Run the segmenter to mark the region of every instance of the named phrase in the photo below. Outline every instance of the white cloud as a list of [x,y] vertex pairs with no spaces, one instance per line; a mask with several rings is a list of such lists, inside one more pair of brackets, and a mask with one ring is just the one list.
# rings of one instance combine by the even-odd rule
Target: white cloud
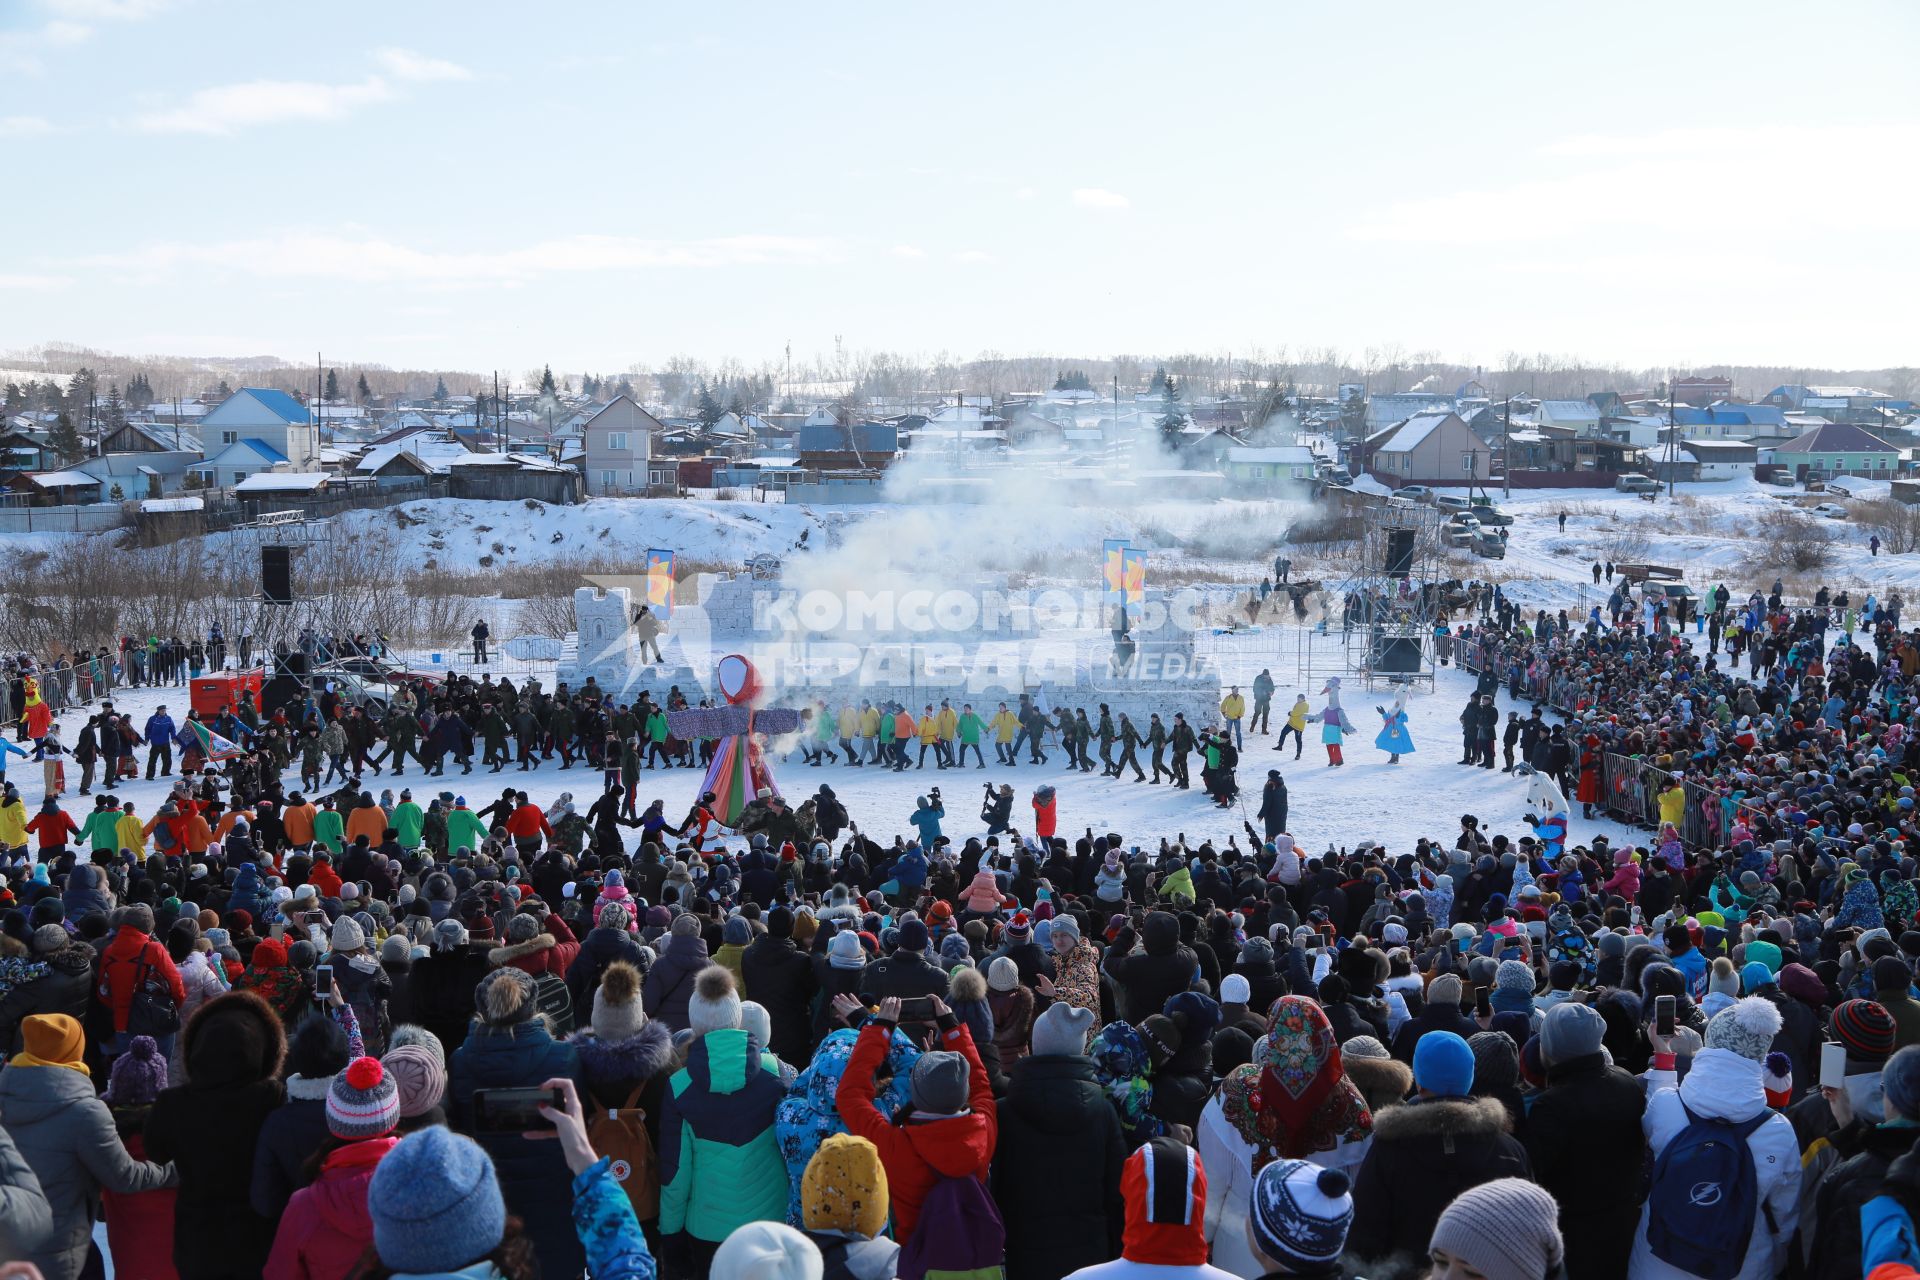
[[990,264],[996,261],[995,256],[987,251],[975,249],[960,252],[955,255],[955,261],[964,264]]
[[47,291],[64,288],[73,283],[71,277],[41,274],[0,274],[0,290]]
[[210,243],[160,242],[123,253],[82,257],[58,264],[65,267],[101,269],[158,275],[178,269],[234,274],[265,279],[330,279],[361,283],[414,283],[452,286],[521,283],[552,274],[646,269],[818,264],[839,261],[839,251],[832,242],[798,237],[756,235],[677,241],[585,235],[543,241],[517,249],[465,252],[430,250],[358,233],[296,232],[276,236]]
[[41,30],[41,37],[47,44],[55,46],[70,46],[83,43],[92,37],[93,29],[86,24],[68,21],[56,20],[47,23]]
[[460,81],[473,79],[473,73],[467,68],[453,62],[399,48],[385,47],[375,51],[373,57],[377,64],[396,79],[415,82]]
[[0,137],[30,137],[47,135],[55,132],[53,124],[43,117],[30,115],[0,116]]
[[927,256],[925,250],[917,246],[903,244],[893,246],[888,252],[892,257],[904,259],[923,259]]
[[1129,208],[1131,203],[1126,196],[1103,188],[1079,188],[1074,190],[1072,198],[1075,205],[1085,208],[1109,210],[1117,210]]
[[380,77],[371,76],[361,81],[345,84],[290,81],[257,81],[198,90],[178,107],[145,113],[135,118],[134,127],[142,132],[228,135],[244,127],[283,122],[337,120],[366,105],[392,99],[393,89]]
[[144,19],[171,8],[172,0],[40,0],[41,7],[63,18],[90,21],[132,21]]

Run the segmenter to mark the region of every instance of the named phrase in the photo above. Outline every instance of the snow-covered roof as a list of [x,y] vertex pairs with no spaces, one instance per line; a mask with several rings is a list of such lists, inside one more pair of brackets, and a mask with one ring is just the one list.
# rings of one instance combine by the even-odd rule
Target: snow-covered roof
[[139,504],[139,508],[142,512],[155,513],[183,512],[203,510],[204,506],[203,498],[196,496],[181,496],[179,497],[143,499]]
[[98,478],[83,472],[70,470],[24,474],[21,478],[43,488],[56,488],[90,486],[97,486],[100,482]]
[[1449,411],[1413,415],[1396,427],[1383,431],[1378,435],[1392,435],[1379,446],[1382,451],[1404,452],[1415,448],[1443,422],[1450,416]]
[[288,492],[309,492],[316,491],[328,483],[330,476],[322,472],[303,473],[297,472],[261,472],[247,477],[234,486],[235,493]]

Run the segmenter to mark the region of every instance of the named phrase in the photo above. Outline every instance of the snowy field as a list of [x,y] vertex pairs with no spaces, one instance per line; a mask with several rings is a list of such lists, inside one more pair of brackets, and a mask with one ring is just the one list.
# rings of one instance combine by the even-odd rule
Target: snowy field
[[[948,804],[947,834],[957,840],[985,831],[978,819],[982,782],[1011,782],[1016,790],[1015,821],[1028,816],[1027,797],[1043,781],[1058,788],[1059,833],[1073,836],[1090,826],[1147,845],[1183,832],[1191,842],[1245,838],[1240,822],[1253,819],[1268,768],[1280,768],[1290,791],[1290,830],[1309,852],[1374,840],[1397,852],[1424,835],[1450,845],[1462,814],[1473,813],[1492,830],[1525,835],[1526,785],[1518,776],[1461,766],[1458,715],[1475,683],[1472,675],[1445,669],[1432,693],[1416,692],[1409,701],[1410,730],[1418,750],[1394,766],[1372,745],[1379,719],[1372,707],[1389,702],[1350,683],[1342,703],[1361,731],[1348,737],[1343,767],[1328,768],[1316,725],[1309,725],[1307,747],[1296,762],[1291,739],[1285,752],[1272,751],[1272,737],[1247,737],[1239,774],[1243,804],[1228,812],[1213,807],[1200,789],[1197,758],[1192,758],[1194,790],[1140,784],[1065,771],[1057,747],[1049,765],[952,769],[912,769],[902,775],[872,767],[806,767],[797,751],[775,769],[782,791],[795,805],[824,783],[832,786],[862,830],[885,843],[896,833],[912,834],[907,820],[919,795],[939,784]],[[371,792],[411,785],[420,803],[442,790],[465,796],[477,809],[511,785],[549,807],[567,792],[583,811],[600,792],[600,777],[583,764],[562,771],[557,759],[525,774],[511,767],[497,776],[477,765],[470,776],[449,765],[446,777],[425,779],[414,765],[397,781],[388,774],[364,779]],[[700,770],[642,771],[638,803],[662,797],[669,817],[678,822],[697,796]],[[1274,701],[1276,723],[1301,690],[1318,711],[1322,679],[1301,684],[1281,658],[1250,647],[1240,661],[1249,675],[1267,665],[1279,685]],[[185,690],[125,690],[114,705],[142,720],[161,702],[177,717],[185,711]],[[149,817],[167,791],[163,782],[141,780],[115,790]],[[1571,835],[1576,844],[1603,832],[1616,842],[1635,838],[1617,823],[1582,821],[1575,812]],[[38,767],[16,762],[11,774],[31,808],[41,793]],[[70,790],[78,773],[69,765],[68,809],[89,804]],[[69,741],[78,730],[77,712],[68,712],[62,727]],[[1499,707],[1517,706],[1525,714],[1530,704],[1512,704],[1502,693]],[[289,788],[297,787],[297,770],[288,773]]]

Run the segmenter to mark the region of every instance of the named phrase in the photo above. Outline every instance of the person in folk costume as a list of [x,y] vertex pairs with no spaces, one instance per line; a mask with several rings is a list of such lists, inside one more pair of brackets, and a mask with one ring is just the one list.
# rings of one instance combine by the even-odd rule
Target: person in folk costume
[[1337,677],[1330,677],[1320,692],[1328,698],[1326,708],[1308,718],[1322,725],[1322,740],[1328,754],[1328,768],[1343,765],[1342,744],[1345,735],[1355,731],[1355,726],[1345,714],[1339,703],[1341,679]]
[[1415,747],[1408,731],[1407,700],[1410,691],[1409,686],[1402,682],[1395,685],[1395,699],[1391,709],[1376,707],[1383,720],[1383,726],[1375,741],[1376,748],[1389,752],[1389,764],[1398,764],[1401,755],[1414,753]]

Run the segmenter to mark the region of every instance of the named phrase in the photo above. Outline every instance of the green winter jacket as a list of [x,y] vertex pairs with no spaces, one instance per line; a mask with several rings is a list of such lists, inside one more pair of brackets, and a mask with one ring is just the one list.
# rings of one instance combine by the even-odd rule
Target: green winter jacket
[[425,817],[421,808],[414,801],[405,801],[396,805],[390,816],[390,823],[398,833],[398,842],[403,849],[418,848],[422,842]]
[[788,1175],[774,1132],[775,1111],[785,1093],[780,1076],[752,1051],[747,1033],[736,1028],[710,1032],[691,1047],[685,1068],[672,1076],[661,1112],[658,1174],[661,1182],[659,1229],[664,1236],[683,1231],[700,1240],[718,1244],[741,1225],[758,1220],[784,1221],[789,1197]]
[[469,808],[457,807],[447,815],[448,851],[464,848],[477,853],[483,846],[488,836],[488,831],[483,821]]
[[323,844],[337,856],[343,851],[344,821],[342,816],[337,810],[323,809],[316,813],[314,821],[315,840]]

